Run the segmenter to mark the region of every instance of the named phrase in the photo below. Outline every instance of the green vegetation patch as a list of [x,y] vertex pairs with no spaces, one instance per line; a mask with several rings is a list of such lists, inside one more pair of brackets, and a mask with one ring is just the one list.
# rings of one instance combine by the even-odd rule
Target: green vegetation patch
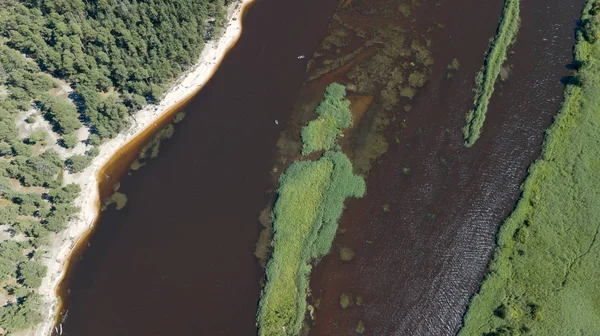
[[598,237],[600,229],[600,148],[598,144],[600,126],[600,45],[593,36],[600,36],[599,18],[600,2],[596,0],[586,3],[582,20],[585,28],[578,33],[574,61],[581,66],[565,91],[565,100],[551,127],[547,131],[541,157],[529,168],[529,174],[522,188],[523,194],[515,209],[503,225],[498,235],[498,245],[487,276],[478,294],[474,297],[464,320],[465,325],[459,335],[594,335],[600,330],[600,248]]
[[[257,316],[259,335],[297,335],[300,331],[307,307],[306,298],[308,287],[308,277],[312,267],[310,263],[328,254],[337,230],[337,223],[344,209],[344,201],[349,197],[362,197],[365,192],[365,183],[362,177],[353,174],[353,168],[351,162],[342,152],[327,151],[317,161],[299,161],[292,163],[279,179],[278,197],[272,213],[274,235],[271,244],[273,252],[266,268],[267,281],[262,293]],[[345,94],[345,88],[337,83],[327,88],[325,102],[331,97],[336,97],[332,105],[342,100]],[[319,112],[319,118],[329,112]]]
[[479,137],[485,120],[488,108],[489,102],[494,90],[494,85],[500,73],[502,65],[506,59],[509,46],[515,41],[519,26],[519,0],[505,0],[505,3],[497,32],[495,36],[490,43],[490,47],[486,53],[482,69],[476,74],[475,83],[474,107],[467,113],[466,120],[466,125],[462,129],[465,141],[465,146],[471,147]]
[[330,150],[334,148],[337,138],[342,135],[342,129],[349,127],[353,121],[353,117],[350,108],[350,102],[345,98],[346,92],[344,85],[333,83],[326,88],[324,99],[318,107],[316,111],[318,118],[311,121],[302,130],[301,134],[303,145],[302,151],[303,155],[307,155],[313,152],[321,150]]
[[293,163],[280,178],[280,186],[278,190],[278,198],[273,212],[274,218],[274,237],[272,243],[273,253],[266,270],[267,280],[260,302],[258,316],[260,335],[298,335],[304,317],[306,306],[307,278],[311,269],[310,262],[329,253],[337,228],[337,222],[344,208],[344,200],[348,197],[362,197],[365,191],[365,184],[362,178],[353,174],[351,162],[344,154],[337,152],[328,152],[316,162],[302,161]]

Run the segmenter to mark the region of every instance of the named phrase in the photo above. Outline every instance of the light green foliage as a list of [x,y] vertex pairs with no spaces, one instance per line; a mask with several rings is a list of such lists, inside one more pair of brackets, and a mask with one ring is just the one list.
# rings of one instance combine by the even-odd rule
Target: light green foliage
[[495,83],[500,73],[501,68],[507,57],[508,48],[515,41],[519,26],[520,21],[519,12],[519,0],[505,0],[505,3],[498,29],[496,35],[492,40],[489,48],[485,55],[484,63],[482,68],[477,74],[475,78],[475,88],[474,107],[467,113],[466,120],[466,124],[462,129],[465,141],[465,146],[471,147],[479,137],[484,123],[488,108],[489,102],[493,93]]
[[17,217],[19,213],[19,209],[17,206],[11,205],[5,205],[1,207],[0,208],[0,224],[12,224],[15,222]]
[[350,108],[350,102],[345,98],[346,94],[345,87],[337,83],[332,83],[327,87],[323,100],[316,110],[317,118],[311,121],[302,129],[301,133],[303,145],[302,151],[303,155],[307,155],[313,152],[321,150],[330,150],[334,148],[337,138],[342,135],[342,130],[348,127],[352,124],[353,118]]
[[[262,293],[257,316],[260,336],[278,335],[297,335],[300,331],[306,310],[306,298],[311,262],[319,259],[329,253],[337,228],[337,223],[344,209],[344,201],[349,197],[362,197],[365,192],[365,183],[362,177],[353,174],[352,163],[343,153],[329,151],[316,161],[299,161],[292,163],[282,175],[279,181],[278,197],[272,213],[274,234],[272,242],[273,253],[266,267],[267,282]],[[345,94],[344,88],[336,84],[327,88],[326,97],[335,97],[334,102],[340,102]],[[318,116],[329,113],[321,111]],[[352,119],[346,119],[349,125]]]
[[274,210],[274,236],[272,244],[274,252],[267,266],[267,283],[264,289],[259,308],[258,319],[261,335],[298,335],[303,320],[306,307],[307,278],[311,269],[309,261],[320,258],[329,252],[337,227],[337,222],[344,208],[344,200],[348,197],[361,197],[365,191],[365,185],[362,178],[353,174],[351,163],[344,154],[337,152],[328,152],[316,162],[299,161],[292,164],[281,177],[277,200]]
[[29,144],[35,144],[39,142],[44,142],[49,134],[44,130],[42,129],[34,131],[31,135],[27,136],[26,142]]
[[[587,33],[578,32],[574,63],[582,65],[575,76],[579,79],[566,86],[564,103],[546,134],[541,157],[530,167],[528,176],[522,187],[522,196],[513,212],[502,226],[498,235],[498,247],[491,262],[489,272],[478,293],[473,299],[464,320],[461,336],[488,335],[593,335],[600,330],[600,245],[599,237],[600,199],[600,147],[598,143],[600,126],[600,44]],[[587,1],[582,19],[584,23],[598,14],[599,1]]]

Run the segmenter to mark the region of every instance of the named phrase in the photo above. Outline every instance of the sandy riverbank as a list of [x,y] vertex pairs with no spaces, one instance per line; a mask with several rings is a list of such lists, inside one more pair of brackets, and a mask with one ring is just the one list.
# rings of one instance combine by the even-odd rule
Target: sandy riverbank
[[231,46],[236,42],[241,33],[241,15],[244,9],[252,0],[242,0],[230,9],[228,21],[223,34],[218,41],[207,43],[196,65],[175,81],[173,85],[158,105],[150,105],[135,114],[135,120],[130,128],[115,138],[101,145],[99,154],[85,171],[69,178],[69,181],[80,184],[82,191],[79,198],[74,203],[82,209],[76,220],[70,222],[67,229],[56,236],[48,248],[44,262],[48,268],[48,272],[39,290],[45,303],[43,310],[44,322],[26,335],[46,336],[54,334],[53,329],[56,314],[59,307],[56,295],[56,290],[66,270],[71,252],[77,244],[93,226],[99,211],[99,201],[98,176],[102,168],[119,149],[149,127],[153,127],[154,122],[162,116],[195,94],[210,78]]

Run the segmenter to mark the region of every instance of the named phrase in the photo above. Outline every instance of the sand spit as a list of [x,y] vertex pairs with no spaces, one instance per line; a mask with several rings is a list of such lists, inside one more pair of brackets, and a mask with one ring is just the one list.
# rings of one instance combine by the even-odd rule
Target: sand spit
[[99,154],[85,171],[77,175],[69,176],[68,181],[80,184],[82,191],[79,197],[73,202],[82,209],[76,219],[70,222],[66,230],[57,235],[50,245],[43,261],[48,268],[48,272],[39,290],[45,303],[43,310],[44,320],[37,328],[22,335],[46,336],[56,334],[53,329],[59,304],[56,294],[56,290],[62,279],[67,268],[70,254],[77,244],[89,231],[93,226],[100,209],[99,191],[98,187],[101,169],[119,149],[149,127],[153,127],[156,120],[167,113],[172,109],[193,96],[210,78],[216,70],[228,50],[238,39],[242,31],[241,22],[241,16],[243,9],[254,0],[242,0],[230,9],[225,31],[218,41],[207,43],[195,66],[179,77],[158,105],[150,105],[137,112],[130,128],[113,139],[101,145]]

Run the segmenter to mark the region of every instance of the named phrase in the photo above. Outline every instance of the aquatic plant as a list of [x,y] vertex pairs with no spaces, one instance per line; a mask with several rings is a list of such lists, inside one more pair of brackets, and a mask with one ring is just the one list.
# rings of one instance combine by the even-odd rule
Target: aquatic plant
[[292,164],[280,178],[277,201],[273,213],[274,221],[273,225],[274,235],[272,243],[273,253],[266,267],[267,282],[262,294],[257,317],[260,329],[259,335],[295,335],[299,333],[306,309],[307,278],[311,270],[310,262],[329,253],[337,228],[337,222],[343,211],[345,198],[350,197],[362,197],[365,191],[365,184],[362,178],[353,174],[351,162],[344,154],[337,152],[326,152],[323,157],[316,161],[299,161]]
[[302,151],[303,155],[307,155],[313,152],[321,150],[331,150],[335,145],[336,139],[342,135],[342,129],[349,127],[353,121],[353,117],[350,108],[350,102],[345,98],[346,92],[344,85],[333,83],[327,87],[323,100],[316,110],[317,118],[309,122],[307,126],[303,127],[301,134],[303,145]]
[[[490,264],[489,271],[477,295],[473,298],[464,320],[464,326],[459,335],[518,335],[528,333],[534,335],[569,335],[594,334],[600,330],[600,282],[600,251],[598,242],[600,210],[600,148],[597,143],[600,131],[600,44],[583,31],[578,31],[575,49],[575,64],[581,64],[575,75],[576,79],[566,86],[564,101],[550,128],[546,132],[541,156],[529,169],[529,174],[522,186],[522,196],[513,212],[503,224],[497,237],[498,247]],[[596,8],[600,8],[600,0],[587,1],[582,17],[583,23],[598,19]],[[596,27],[595,32],[600,34],[600,27]]]
[[502,66],[506,59],[509,46],[515,41],[519,26],[519,0],[505,0],[505,3],[497,32],[495,36],[490,42],[490,46],[484,57],[484,63],[481,69],[475,76],[474,101],[474,107],[466,114],[466,124],[462,130],[464,137],[466,147],[471,147],[480,136],[481,132],[487,113],[489,102],[493,93],[495,83],[500,73]]
[[[297,161],[291,164],[279,179],[278,197],[272,213],[274,234],[271,244],[273,252],[266,268],[266,284],[262,292],[257,315],[260,336],[279,335],[297,335],[300,331],[307,307],[306,298],[308,287],[308,277],[312,267],[311,263],[328,254],[337,231],[338,221],[343,211],[346,197],[362,197],[365,192],[365,183],[362,177],[353,174],[352,162],[341,152],[327,151],[317,161]],[[342,109],[349,109],[349,105],[342,101],[345,95],[345,88],[338,84],[332,84],[327,88],[324,101],[319,107],[317,121],[324,116],[337,120],[335,122],[346,127],[351,124],[351,118],[346,116]],[[313,141],[316,136],[305,137],[303,131],[303,141]],[[341,132],[341,128],[335,125],[336,132]],[[317,145],[309,147],[317,151]],[[336,135],[332,141],[335,146]],[[315,128],[316,132],[323,129]]]

